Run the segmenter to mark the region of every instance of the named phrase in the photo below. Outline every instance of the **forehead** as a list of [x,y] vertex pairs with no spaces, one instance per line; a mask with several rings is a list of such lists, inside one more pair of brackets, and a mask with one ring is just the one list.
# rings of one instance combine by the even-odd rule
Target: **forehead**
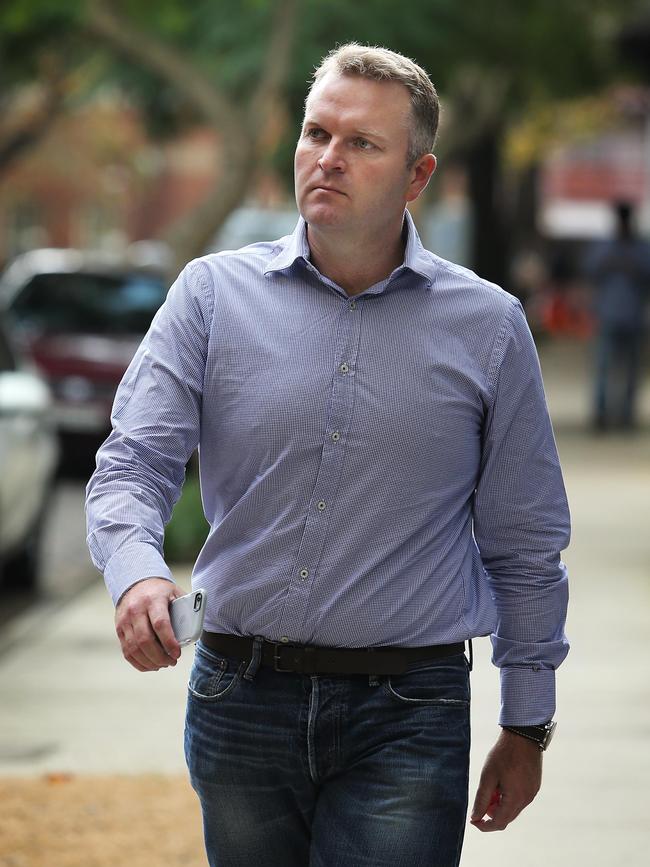
[[411,106],[409,93],[405,86],[398,82],[390,81],[378,81],[357,75],[343,75],[333,72],[327,72],[313,87],[307,99],[305,109],[305,122],[318,122],[323,124],[335,122],[348,126],[371,127],[388,131],[408,128],[411,116]]

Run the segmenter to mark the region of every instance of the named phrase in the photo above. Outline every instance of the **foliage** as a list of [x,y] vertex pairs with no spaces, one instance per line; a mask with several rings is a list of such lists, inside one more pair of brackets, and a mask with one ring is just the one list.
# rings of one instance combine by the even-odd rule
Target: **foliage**
[[552,149],[572,143],[591,140],[596,136],[620,127],[622,120],[620,111],[616,111],[613,97],[606,92],[576,99],[532,104],[519,121],[512,124],[505,140],[505,150],[508,165],[517,170],[523,170],[532,165],[541,162]]
[[189,471],[180,497],[173,511],[172,517],[165,530],[164,550],[166,559],[171,563],[188,562],[193,562],[196,558],[207,537],[208,525],[203,513],[198,476],[195,470]]
[[[290,118],[277,148],[251,146],[247,139],[263,139],[264,118],[257,120],[265,100],[250,100],[270,68],[267,56],[279,0],[198,0],[190,5],[182,0],[158,0],[154,5],[134,0],[5,0],[0,10],[0,48],[4,61],[0,82],[0,96],[20,81],[38,80],[44,52],[56,52],[76,78],[76,86],[67,91],[68,99],[82,99],[108,83],[121,88],[142,111],[152,133],[161,139],[205,118],[205,111],[186,84],[150,62],[151,52],[125,52],[90,26],[94,11],[114,9],[134,39],[139,32],[154,47],[174,56],[208,83],[221,105],[230,105],[234,123],[221,125],[229,167],[243,154],[222,208],[200,215],[197,225],[221,220],[245,193],[252,173],[243,163],[257,167],[270,160],[290,181],[293,146],[298,133],[306,87],[315,64],[334,44],[351,40],[388,46],[413,57],[428,70],[442,95],[446,128],[439,147],[458,160],[472,161],[488,139],[497,160],[500,156],[494,140],[505,141],[504,130],[527,114],[531,104],[537,113],[556,98],[568,99],[598,91],[619,72],[614,36],[645,4],[640,0],[474,0],[470,5],[453,0],[411,0],[407,7],[396,6],[391,0],[365,0],[360,4],[342,0],[302,0],[292,16],[297,28],[288,75],[271,102],[274,113]],[[178,246],[181,259],[190,251],[186,238],[197,226],[186,227],[185,241]]]
[[[366,0],[359,4],[343,0],[302,0],[298,18],[298,32],[287,91],[294,119],[300,116],[306,83],[315,63],[332,45],[352,39],[373,44],[386,44],[417,59],[429,72],[443,93],[451,89],[459,71],[468,66],[479,67],[485,76],[496,74],[509,78],[509,103],[519,105],[532,96],[570,96],[601,85],[611,73],[614,63],[612,34],[639,6],[638,0],[532,0],[474,0],[470,6],[453,0],[410,0],[407,14],[390,0]],[[257,84],[274,0],[199,0],[191,5],[179,0],[159,0],[154,4],[125,0],[113,4],[134,26],[175,47],[236,100],[242,98]],[[83,28],[91,0],[77,0],[63,4],[56,0],[5,0],[0,11],[0,45],[3,51],[3,85],[34,73],[35,49],[47,46],[73,52],[72,61],[83,61],[105,51],[96,39],[89,39]],[[167,82],[162,84],[146,69],[114,57],[104,68],[102,78],[120,83],[155,116],[159,101],[175,106]]]

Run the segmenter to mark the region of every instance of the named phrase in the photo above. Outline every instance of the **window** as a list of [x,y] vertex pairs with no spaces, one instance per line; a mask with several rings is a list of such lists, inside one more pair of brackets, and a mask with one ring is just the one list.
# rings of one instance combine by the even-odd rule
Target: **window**
[[80,272],[65,274],[43,274],[35,276],[15,298],[11,309],[12,317],[19,326],[31,330],[48,333],[80,333],[141,335],[148,329],[153,316],[164,300],[166,293],[166,285],[162,278],[148,273],[98,274]]

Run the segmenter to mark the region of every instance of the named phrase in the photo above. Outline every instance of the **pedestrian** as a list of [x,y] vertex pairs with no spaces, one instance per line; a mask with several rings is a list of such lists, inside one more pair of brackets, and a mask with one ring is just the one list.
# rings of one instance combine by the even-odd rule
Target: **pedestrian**
[[434,171],[439,99],[425,71],[399,53],[352,43],[330,52],[315,73],[295,154],[295,186],[300,218],[292,236],[194,260],[180,274],[125,375],[113,407],[113,431],[100,449],[87,498],[90,549],[117,606],[116,627],[125,658],[141,672],[174,665],[180,653],[167,617],[170,600],[180,594],[162,557],[163,529],[182,486],[185,465],[198,444],[203,505],[211,530],[194,566],[193,585],[208,591],[207,615],[189,683],[185,746],[191,781],[201,802],[210,865],[441,866],[458,865],[468,805],[470,639],[490,634],[502,685],[501,730],[484,766],[470,821],[482,831],[503,829],[533,799],[541,783],[542,753],[554,729],[555,669],[565,657],[566,570],[559,557],[570,536],[566,499],[534,345],[519,302],[506,291],[423,249],[406,205],[419,197]]
[[611,427],[634,428],[637,422],[637,398],[642,353],[646,330],[647,301],[650,296],[650,245],[637,236],[634,227],[634,210],[629,202],[619,202],[613,206],[616,228],[614,237],[604,242],[596,242],[588,246],[584,264],[584,272],[594,291],[594,309],[597,325],[593,407],[593,427],[601,432]]

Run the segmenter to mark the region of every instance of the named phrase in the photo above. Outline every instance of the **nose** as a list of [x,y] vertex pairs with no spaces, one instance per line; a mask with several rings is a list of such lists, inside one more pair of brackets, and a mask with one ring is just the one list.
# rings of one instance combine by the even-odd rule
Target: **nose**
[[318,159],[318,166],[323,172],[344,171],[344,161],[341,154],[340,147],[330,139],[326,148]]

